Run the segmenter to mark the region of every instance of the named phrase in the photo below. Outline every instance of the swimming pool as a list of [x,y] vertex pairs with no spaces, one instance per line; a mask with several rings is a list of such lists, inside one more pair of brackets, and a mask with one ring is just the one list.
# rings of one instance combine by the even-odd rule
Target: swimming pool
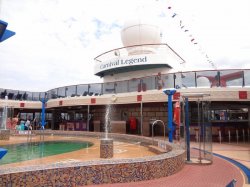
[[[108,136],[114,140],[114,153],[113,158],[109,159],[100,158],[100,137],[104,137],[104,134],[100,132],[63,131],[57,131],[47,130],[43,132],[36,131],[34,136],[32,136],[32,142],[40,142],[40,135],[44,136],[44,141],[49,142],[63,141],[70,142],[90,142],[94,144],[91,147],[74,151],[44,157],[35,159],[0,165],[0,179],[2,186],[34,186],[34,184],[42,186],[81,186],[89,184],[115,183],[120,182],[126,182],[148,180],[171,175],[179,171],[184,167],[185,159],[185,151],[178,145],[172,144],[165,142],[167,152],[158,154],[151,151],[148,146],[152,144],[156,146],[163,141],[155,139],[152,143],[152,138],[132,135],[110,133]],[[15,136],[10,136],[10,140],[0,142],[0,146],[6,145],[27,143],[27,136]],[[54,146],[57,150],[59,146]]]
[[0,165],[19,162],[24,161],[36,159],[59,154],[70,152],[90,147],[94,144],[93,143],[84,141],[47,141],[43,142],[35,142],[23,143],[7,145],[0,146],[8,150],[8,152],[0,161]]

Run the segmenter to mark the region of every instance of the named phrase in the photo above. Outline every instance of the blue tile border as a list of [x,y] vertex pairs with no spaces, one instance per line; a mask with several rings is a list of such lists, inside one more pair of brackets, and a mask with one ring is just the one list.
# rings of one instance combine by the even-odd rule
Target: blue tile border
[[215,153],[212,154],[218,157],[222,158],[232,163],[241,169],[246,176],[247,180],[248,178],[247,184],[250,184],[250,169],[244,165],[237,161],[228,157]]
[[[215,153],[213,153],[213,155],[221,158],[230,162],[242,170],[242,171],[245,175],[248,181],[246,181],[248,185],[249,183],[250,185],[250,169],[244,165],[237,161],[228,157]],[[197,148],[193,148],[195,147],[191,148],[193,149],[200,150]]]

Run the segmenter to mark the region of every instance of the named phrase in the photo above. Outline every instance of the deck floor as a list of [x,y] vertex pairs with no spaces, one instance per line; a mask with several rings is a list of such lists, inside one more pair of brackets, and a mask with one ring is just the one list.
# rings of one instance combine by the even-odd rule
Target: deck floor
[[[213,164],[201,166],[202,165],[192,165],[186,164],[183,170],[171,176],[165,177],[159,179],[137,182],[113,184],[93,185],[90,187],[128,187],[126,186],[135,187],[149,187],[153,186],[158,187],[164,187],[168,186],[179,187],[216,187],[225,186],[233,179],[237,180],[236,187],[250,187],[250,185],[246,184],[245,178],[241,170],[229,162],[214,155],[213,160]],[[100,144],[98,139],[91,138],[69,137],[48,136],[44,137],[46,141],[61,140],[73,140],[90,141],[95,144],[89,148],[71,152],[28,161],[25,161],[17,163],[1,165],[0,168],[24,166],[31,165],[60,162],[82,161],[99,159],[100,154],[99,149]],[[240,143],[238,144],[234,143],[228,144],[230,143],[213,143],[213,152],[230,158],[235,160],[250,168],[250,143]],[[137,157],[150,156],[156,154],[151,152],[145,147],[141,146],[136,142],[132,143],[118,142],[115,141],[114,145],[114,159],[121,158],[133,158]],[[9,141],[0,141],[0,146],[3,144],[18,143],[27,142],[27,137],[11,137]],[[32,138],[32,141],[39,141],[39,136]],[[196,147],[198,146],[195,142],[191,142],[191,147]]]
[[[90,187],[145,187],[200,187],[220,187],[225,186],[233,179],[237,179],[236,187],[250,187],[250,184],[246,184],[246,179],[240,169],[234,165],[227,161],[218,157],[214,156],[213,159],[213,164],[209,165],[194,165],[186,164],[184,168],[179,172],[171,176],[165,177],[159,179],[137,182],[126,183],[114,184],[92,185]],[[233,159],[243,164],[249,168],[250,160],[250,143],[242,143],[238,144],[234,143],[230,144],[226,143],[221,144],[217,143],[213,143],[213,152]],[[191,147],[197,147],[197,143],[191,143]]]

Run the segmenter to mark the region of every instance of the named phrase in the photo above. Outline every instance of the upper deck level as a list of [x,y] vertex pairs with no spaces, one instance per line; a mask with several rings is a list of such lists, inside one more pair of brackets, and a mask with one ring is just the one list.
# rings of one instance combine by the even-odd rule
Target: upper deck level
[[101,83],[82,84],[76,85],[71,85],[52,89],[47,91],[41,92],[34,92],[19,90],[7,89],[1,88],[0,93],[1,99],[4,99],[7,95],[9,100],[26,101],[38,101],[44,98],[50,99],[65,98],[91,96],[97,96],[109,94],[115,94],[135,92],[146,92],[152,90],[161,90],[162,88],[166,88],[187,89],[192,88],[192,89],[205,88],[209,89],[216,88],[250,88],[250,69],[225,69],[221,70],[209,70],[197,71],[179,72],[164,74],[156,75],[121,81]]

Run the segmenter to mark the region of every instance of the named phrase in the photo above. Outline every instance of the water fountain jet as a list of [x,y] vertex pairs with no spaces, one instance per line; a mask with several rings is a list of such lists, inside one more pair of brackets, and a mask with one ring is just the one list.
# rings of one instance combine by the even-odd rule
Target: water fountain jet
[[105,132],[105,136],[104,138],[100,140],[100,158],[112,158],[113,156],[113,139],[108,137],[108,133],[111,127],[110,128],[111,115],[112,107],[112,103],[116,102],[117,99],[115,95],[113,95],[110,100],[110,102],[107,106],[106,108],[105,119],[105,123],[104,128]]

